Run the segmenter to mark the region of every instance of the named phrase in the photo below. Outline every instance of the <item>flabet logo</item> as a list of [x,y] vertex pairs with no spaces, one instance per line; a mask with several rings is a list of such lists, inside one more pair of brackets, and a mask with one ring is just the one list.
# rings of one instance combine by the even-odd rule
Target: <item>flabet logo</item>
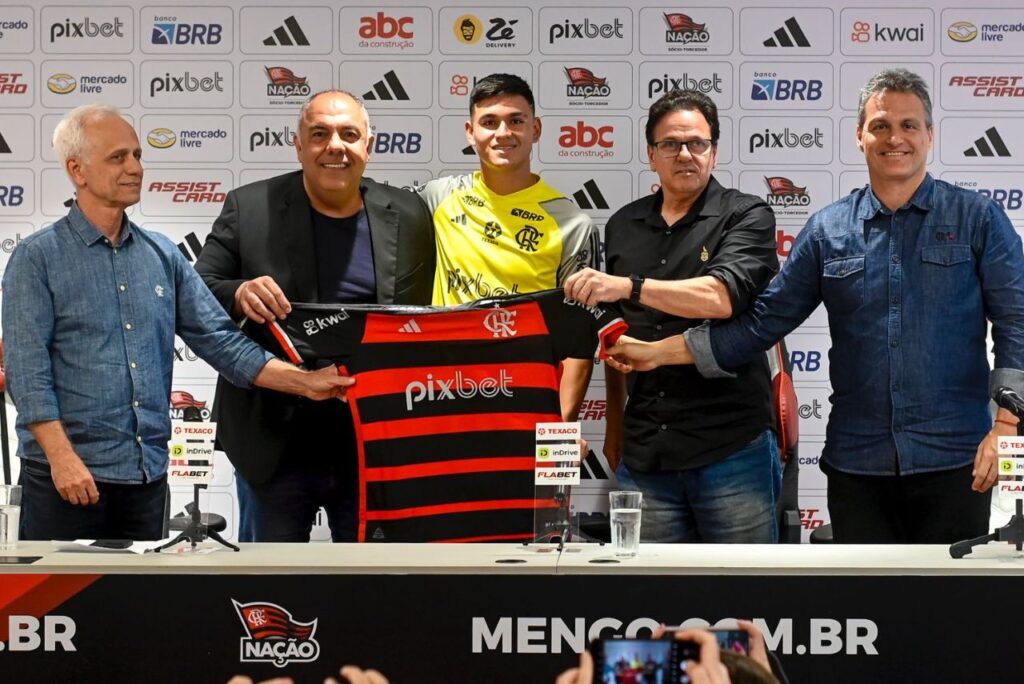
[[464,399],[472,399],[478,397],[488,399],[501,395],[508,397],[514,397],[510,386],[513,379],[505,369],[500,369],[498,378],[486,377],[476,380],[465,377],[461,371],[455,371],[454,375],[447,378],[435,377],[434,373],[427,373],[425,382],[413,381],[407,384],[405,391],[407,411],[413,411],[413,404],[425,401],[430,402],[448,400],[453,400],[457,397]]
[[292,662],[312,662],[318,659],[320,647],[314,636],[317,628],[318,618],[308,622],[295,621],[290,612],[277,604],[266,602],[257,602],[242,604],[232,598],[232,603],[248,635],[240,639],[240,662],[269,662],[280,668]]

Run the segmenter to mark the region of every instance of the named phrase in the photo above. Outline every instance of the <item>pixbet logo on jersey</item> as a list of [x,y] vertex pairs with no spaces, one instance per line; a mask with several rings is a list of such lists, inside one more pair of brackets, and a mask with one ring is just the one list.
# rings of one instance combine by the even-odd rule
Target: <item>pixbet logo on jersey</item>
[[607,84],[607,78],[599,78],[589,69],[581,67],[563,67],[569,83],[566,92],[568,97],[587,99],[594,97],[609,97],[612,89]]
[[220,44],[223,32],[223,25],[215,23],[179,23],[176,16],[156,16],[150,40],[153,45],[215,45]]
[[150,96],[153,97],[158,93],[224,92],[223,77],[220,72],[215,71],[212,76],[196,77],[186,70],[183,75],[173,76],[167,71],[162,77],[153,77],[150,82]]
[[514,378],[502,367],[497,378],[485,376],[476,380],[465,376],[460,369],[447,377],[435,376],[432,372],[426,375],[425,382],[413,381],[407,384],[405,391],[407,411],[412,411],[414,404],[424,401],[430,402],[448,400],[453,400],[457,397],[464,399],[473,399],[477,397],[488,399],[501,395],[508,397],[514,397],[510,386]]
[[684,45],[692,43],[707,43],[710,39],[710,34],[706,27],[706,23],[697,23],[690,16],[680,13],[664,13],[664,18],[668,28],[665,34],[665,42],[674,45]]
[[223,184],[218,181],[201,182],[189,181],[157,181],[149,184],[149,192],[171,193],[171,202],[176,203],[222,203],[226,198],[226,193],[217,189]]
[[87,15],[81,22],[73,22],[69,19],[51,24],[50,31],[50,42],[53,43],[60,39],[108,37],[116,37],[123,38],[123,22],[119,17],[115,17],[113,22],[94,22]]
[[823,81],[816,79],[778,79],[776,72],[755,72],[751,93],[751,99],[755,101],[793,101],[797,100],[816,101],[822,98]]
[[269,662],[280,668],[291,662],[312,662],[318,659],[320,648],[315,636],[318,619],[302,622],[295,621],[291,613],[278,604],[266,602],[254,602],[243,604],[233,599],[232,603],[248,635],[240,639],[240,662]]

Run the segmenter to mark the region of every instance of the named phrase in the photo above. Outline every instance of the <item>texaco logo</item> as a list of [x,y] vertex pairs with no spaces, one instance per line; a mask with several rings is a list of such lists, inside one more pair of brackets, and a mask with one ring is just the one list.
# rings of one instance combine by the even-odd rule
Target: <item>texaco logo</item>
[[543,234],[533,226],[527,225],[516,234],[516,241],[519,247],[525,251],[530,252],[536,252],[539,240],[543,237]]
[[486,329],[492,333],[494,338],[505,338],[517,335],[515,328],[515,318],[518,312],[502,309],[495,309],[487,314],[483,320],[483,324]]

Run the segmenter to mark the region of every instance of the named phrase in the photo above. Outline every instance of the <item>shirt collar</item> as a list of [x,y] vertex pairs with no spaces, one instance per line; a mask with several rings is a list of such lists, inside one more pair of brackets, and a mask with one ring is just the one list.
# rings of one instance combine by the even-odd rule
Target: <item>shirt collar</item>
[[[708,183],[692,207],[687,213],[687,217],[693,217],[692,221],[699,217],[721,216],[722,211],[722,202],[723,188],[713,176],[709,177]],[[636,206],[633,215],[634,219],[661,226],[664,222],[661,218],[661,209],[664,199],[663,190],[659,187],[649,203]]]
[[[909,201],[906,206],[914,206],[924,211],[928,211],[932,208],[934,181],[929,172],[926,176]],[[869,184],[865,189],[857,210],[857,218],[863,220],[871,219],[881,211],[887,211],[875,195]]]
[[[106,238],[83,213],[76,200],[72,205],[67,216],[68,221],[71,227],[79,236],[88,247]],[[122,227],[121,231],[122,239],[122,243],[131,238],[132,233],[131,224],[126,215],[122,213]]]

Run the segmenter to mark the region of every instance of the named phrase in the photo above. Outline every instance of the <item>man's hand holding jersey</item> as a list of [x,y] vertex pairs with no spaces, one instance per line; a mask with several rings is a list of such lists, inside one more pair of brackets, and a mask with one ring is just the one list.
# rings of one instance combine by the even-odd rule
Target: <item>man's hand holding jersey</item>
[[594,306],[600,303],[612,303],[625,299],[629,299],[632,289],[632,283],[629,278],[610,275],[591,268],[586,268],[573,274],[565,281],[564,288],[566,297],[590,306]]
[[243,281],[235,292],[232,313],[235,318],[243,316],[261,324],[271,320],[284,319],[291,310],[291,305],[281,289],[271,276],[261,276],[251,280]]
[[[302,396],[314,400],[340,399],[347,402],[346,389],[355,382],[353,378],[339,375],[336,367],[331,366],[314,371],[306,371],[282,361],[271,360],[254,379],[254,385]],[[260,325],[273,320],[284,319],[291,310],[291,305],[276,281],[271,276],[262,276],[241,283],[235,292],[233,313],[236,317],[243,316]]]

